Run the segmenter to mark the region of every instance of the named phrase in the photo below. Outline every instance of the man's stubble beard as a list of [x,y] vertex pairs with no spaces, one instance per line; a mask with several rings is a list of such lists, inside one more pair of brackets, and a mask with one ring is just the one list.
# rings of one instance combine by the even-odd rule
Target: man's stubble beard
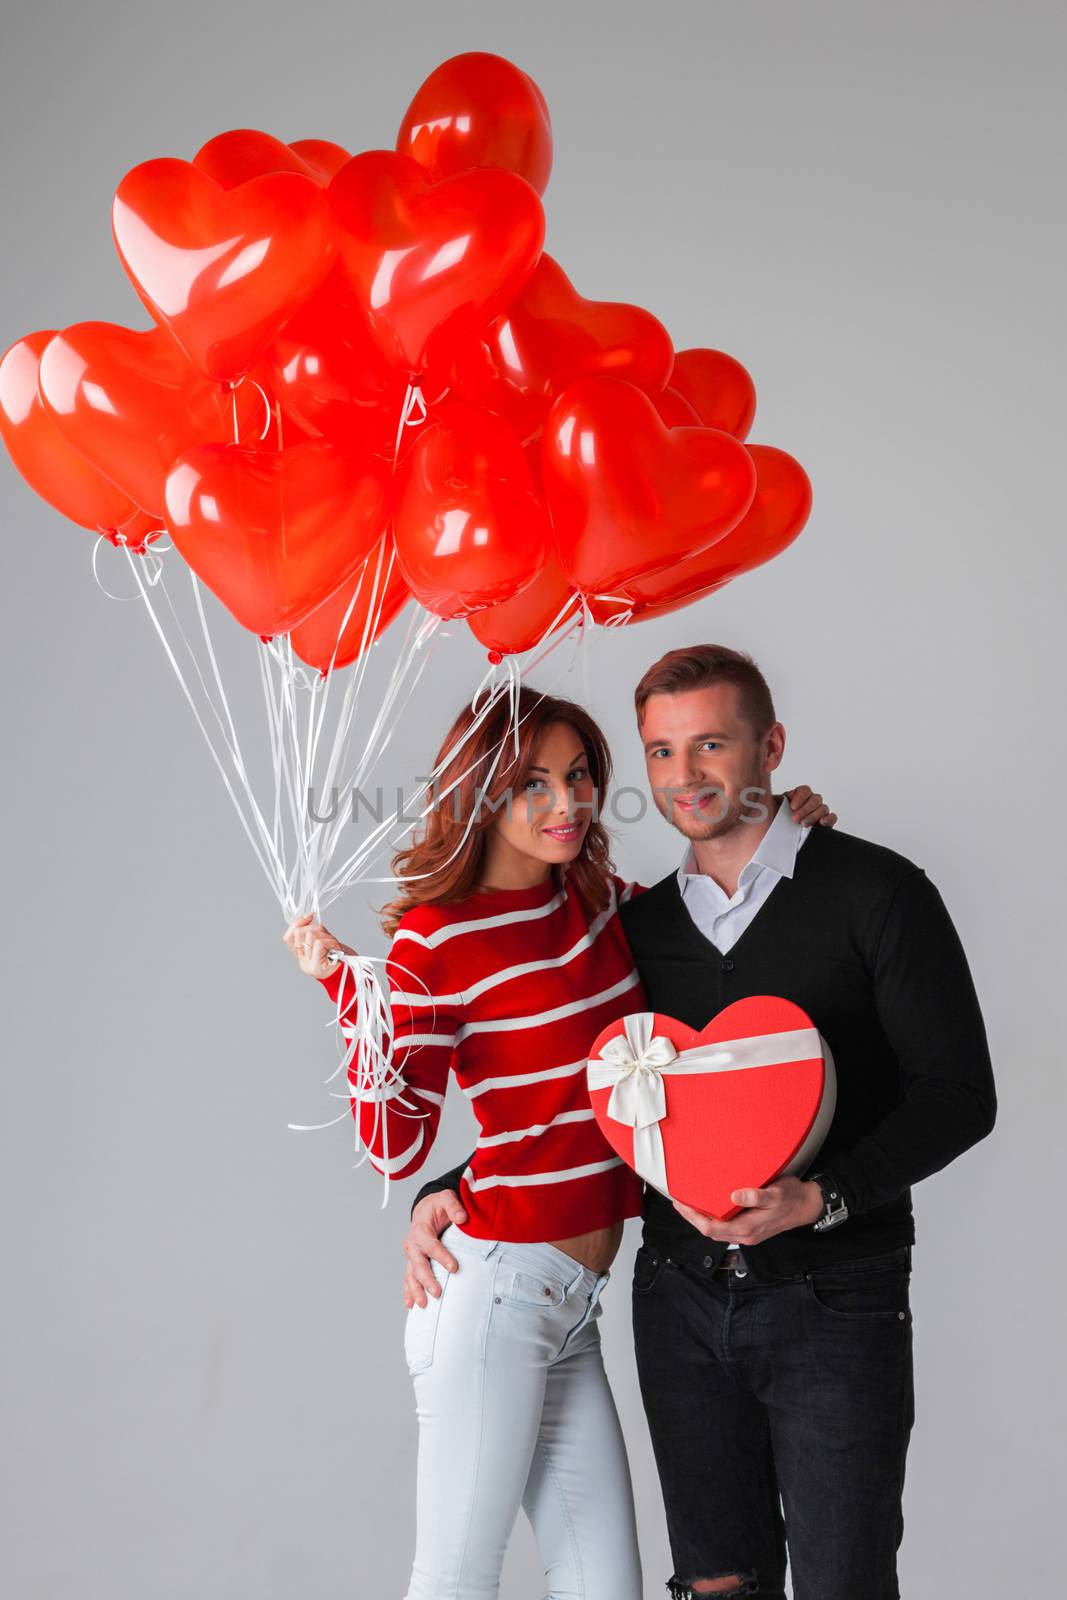
[[701,822],[692,814],[683,813],[672,801],[674,797],[668,797],[667,819],[689,842],[704,842],[724,837],[739,827],[748,826],[754,821],[766,820],[756,813],[752,800],[742,800],[743,795],[751,796],[753,791],[762,790],[764,795],[763,805],[767,807],[770,797],[769,774],[757,769],[740,784],[736,793],[728,798],[726,811],[720,815],[725,797],[720,786],[707,785],[716,814],[715,821]]

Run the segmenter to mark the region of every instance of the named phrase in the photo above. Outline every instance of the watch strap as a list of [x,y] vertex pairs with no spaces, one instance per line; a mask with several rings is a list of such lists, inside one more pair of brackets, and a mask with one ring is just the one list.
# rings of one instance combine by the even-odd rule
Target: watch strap
[[813,1173],[810,1180],[818,1184],[824,1203],[824,1211],[813,1225],[815,1231],[824,1232],[846,1220],[849,1214],[848,1205],[836,1180],[826,1172]]

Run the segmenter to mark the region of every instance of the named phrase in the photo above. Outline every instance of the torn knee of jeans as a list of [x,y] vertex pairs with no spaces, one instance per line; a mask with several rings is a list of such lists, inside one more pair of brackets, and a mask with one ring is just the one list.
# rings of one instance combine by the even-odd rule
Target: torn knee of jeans
[[667,1588],[671,1600],[701,1600],[704,1595],[748,1595],[758,1593],[758,1578],[754,1569],[742,1571],[732,1571],[682,1580],[675,1576],[668,1581]]

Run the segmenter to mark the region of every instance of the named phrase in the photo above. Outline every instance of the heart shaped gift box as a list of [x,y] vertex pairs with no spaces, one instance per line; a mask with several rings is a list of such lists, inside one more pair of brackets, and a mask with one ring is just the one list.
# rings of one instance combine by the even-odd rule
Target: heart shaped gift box
[[794,1003],[776,996],[756,996],[730,1004],[699,1032],[671,1017],[651,1012],[632,1013],[605,1028],[594,1042],[587,1064],[588,1085],[596,1120],[609,1143],[640,1176],[665,1195],[725,1221],[741,1210],[729,1197],[740,1187],[761,1187],[786,1174],[804,1172],[824,1142],[836,1105],[836,1081],[831,1051],[806,1013]]

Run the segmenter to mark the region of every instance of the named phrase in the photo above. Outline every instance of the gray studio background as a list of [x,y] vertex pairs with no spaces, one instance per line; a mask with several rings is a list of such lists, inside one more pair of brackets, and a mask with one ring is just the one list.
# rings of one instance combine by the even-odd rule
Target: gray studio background
[[[1060,170],[1063,36],[1052,5],[858,4],[221,4],[6,4],[0,89],[4,247],[0,340],[94,316],[144,325],[109,241],[109,200],[122,173],[149,155],[191,155],[211,133],[242,124],[364,148],[390,144],[411,92],[437,61],[466,48],[503,52],[539,79],[554,114],[557,165],[547,194],[548,245],[586,295],[637,300],[666,320],[678,345],[722,345],[749,365],[761,395],[754,437],[794,451],[816,486],[810,527],[785,557],[687,612],[597,640],[588,692],[613,741],[622,783],[643,783],[628,690],[665,648],[714,639],[753,650],[768,674],[790,737],[784,778],[821,787],[849,830],[890,844],[928,868],[959,924],[987,1013],[1003,1106],[995,1137],[917,1191],[916,1330],[919,1414],[908,1469],[903,1579],[908,1600],[1050,1591],[1063,1566],[1062,1203],[1062,728],[1062,215],[1053,205]],[[281,946],[281,921],[140,605],[108,601],[89,576],[90,539],[38,502],[4,461],[0,476],[4,626],[4,948],[0,1589],[15,1600],[280,1600],[402,1595],[411,1551],[415,1417],[401,1350],[400,1249],[411,1185],[382,1214],[376,1179],[353,1168],[349,1131],[288,1132],[334,1112],[323,1082],[336,1060],[325,998]],[[650,1598],[669,1573],[659,1497],[632,1368],[627,1285],[633,1224],[603,1322],[607,1353],[632,1451]],[[384,769],[387,783],[410,782],[485,664],[458,626]],[[620,869],[650,882],[676,864],[677,839],[653,816],[617,836]],[[351,892],[329,919],[347,941],[381,954],[372,890]],[[521,1525],[510,1550],[503,1593],[515,1600],[542,1594],[531,1536]],[[467,1107],[452,1107],[428,1171],[441,1170],[470,1148]],[[227,665],[238,676],[248,647],[221,623]]]

